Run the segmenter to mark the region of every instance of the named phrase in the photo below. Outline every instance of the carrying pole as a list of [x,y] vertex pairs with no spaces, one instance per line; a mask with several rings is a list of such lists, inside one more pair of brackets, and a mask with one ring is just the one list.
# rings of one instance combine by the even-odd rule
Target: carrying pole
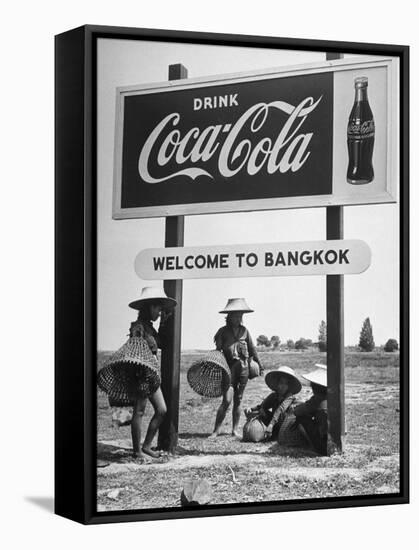
[[[167,334],[162,351],[161,360],[161,369],[162,391],[166,402],[167,412],[159,431],[158,442],[158,447],[170,453],[175,453],[178,442],[179,403],[180,383],[181,341],[182,299],[183,282],[181,279],[164,281],[164,290],[168,296],[174,298],[177,302],[174,312],[167,320]],[[165,247],[182,247],[184,243],[184,216],[167,216],[165,223]],[[187,69],[181,64],[169,65],[169,80],[174,80],[187,78]]]
[[[344,446],[343,442],[345,431],[345,404],[344,381],[344,275],[326,275],[327,340],[327,378],[328,388],[327,392],[328,410],[328,427],[329,437],[328,454],[335,452],[342,452]],[[343,206],[331,206],[326,208],[326,227],[327,239],[343,239],[344,234],[343,223]],[[343,54],[333,53],[326,53],[326,59],[331,60],[343,58]]]

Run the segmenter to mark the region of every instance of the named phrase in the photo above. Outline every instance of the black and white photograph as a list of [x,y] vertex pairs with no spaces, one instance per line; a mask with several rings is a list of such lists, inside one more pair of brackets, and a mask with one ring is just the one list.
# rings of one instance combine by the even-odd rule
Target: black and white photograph
[[157,40],[98,37],[96,49],[96,295],[96,437],[96,513],[210,509],[221,506],[267,504],[320,502],[329,499],[401,497],[400,359],[403,336],[401,332],[400,225],[400,60],[398,56],[278,47],[250,47]]
[[418,447],[417,292],[419,246],[417,169],[419,44],[414,4],[405,0],[390,4],[363,1],[279,2],[272,0],[229,2],[74,0],[70,3],[20,1],[3,5],[2,168],[2,424],[0,461],[3,547],[39,550],[118,549],[193,550],[334,547],[340,550],[389,550],[414,544],[419,503]]

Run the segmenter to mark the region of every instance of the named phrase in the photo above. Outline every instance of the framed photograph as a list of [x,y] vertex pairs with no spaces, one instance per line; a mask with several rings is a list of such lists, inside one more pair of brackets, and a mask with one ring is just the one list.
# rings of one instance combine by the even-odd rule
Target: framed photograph
[[56,513],[85,524],[402,503],[408,502],[408,370],[409,360],[408,201],[409,47],[403,46],[93,26],[84,26],[56,36],[56,495]]

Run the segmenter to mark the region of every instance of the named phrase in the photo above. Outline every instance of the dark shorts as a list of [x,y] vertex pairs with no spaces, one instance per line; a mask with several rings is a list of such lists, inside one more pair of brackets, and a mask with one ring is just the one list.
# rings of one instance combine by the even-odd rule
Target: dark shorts
[[248,381],[249,373],[248,365],[241,362],[242,361],[237,360],[230,366],[231,376],[230,386],[233,387],[235,399],[241,401],[246,386]]

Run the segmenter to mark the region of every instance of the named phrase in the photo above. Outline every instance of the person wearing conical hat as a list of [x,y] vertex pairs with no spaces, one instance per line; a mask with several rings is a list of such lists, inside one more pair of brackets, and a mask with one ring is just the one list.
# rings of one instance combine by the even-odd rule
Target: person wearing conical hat
[[297,405],[293,409],[297,424],[303,427],[315,451],[320,454],[327,455],[327,436],[328,432],[327,407],[327,366],[322,364],[316,364],[316,370],[301,376],[310,383],[313,394],[306,402]]
[[232,432],[234,436],[240,437],[238,429],[241,413],[241,403],[243,395],[249,376],[249,359],[253,359],[259,366],[260,372],[263,372],[263,367],[260,361],[248,329],[242,324],[243,314],[253,312],[247,304],[244,298],[231,298],[224,309],[219,312],[226,315],[226,324],[218,330],[214,337],[216,349],[223,352],[231,373],[229,385],[224,388],[222,402],[217,412],[214,430],[210,437],[217,437],[220,433],[221,427],[231,403],[233,402],[232,419]]
[[245,413],[248,420],[253,418],[257,418],[266,425],[265,434],[267,439],[275,439],[286,416],[296,402],[296,396],[301,390],[301,384],[292,368],[285,366],[281,366],[265,375],[265,382],[272,391],[260,404],[252,408],[246,409]]
[[[155,287],[144,287],[139,299],[130,303],[129,307],[138,311],[137,319],[130,325],[129,338],[125,344],[113,354],[98,374],[97,382],[99,387],[108,394],[110,402],[133,407],[133,414],[131,422],[131,430],[134,458],[144,461],[150,460],[146,457],[158,458],[159,453],[151,449],[151,444],[166,413],[166,405],[161,389],[160,367],[156,356],[158,348],[162,346],[164,341],[165,323],[172,309],[176,304],[175,300],[166,296],[163,290]],[[148,399],[154,408],[154,415],[150,421],[146,435],[141,447],[141,435],[142,421]],[[159,333],[154,329],[153,324],[160,317]]]

